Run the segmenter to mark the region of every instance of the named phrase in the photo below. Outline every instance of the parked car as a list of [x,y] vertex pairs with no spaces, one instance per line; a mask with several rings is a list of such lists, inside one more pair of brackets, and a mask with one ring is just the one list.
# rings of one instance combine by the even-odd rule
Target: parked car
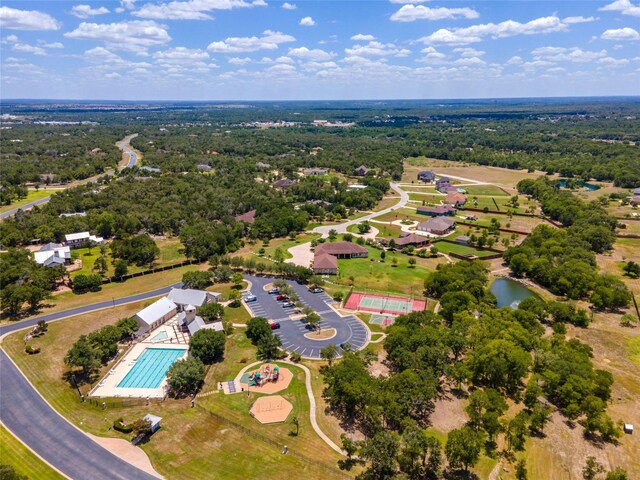
[[276,298],[277,301],[284,301],[288,299],[289,298],[285,295],[278,295]]
[[314,288],[309,290],[311,291],[309,292],[314,293],[322,293],[323,291],[323,289],[321,288]]
[[279,322],[270,322],[270,327],[272,330],[279,329],[281,326]]
[[279,288],[273,288],[268,291],[268,294],[279,294],[280,292]]
[[257,301],[257,297],[253,295],[248,295],[244,297],[244,301],[247,303],[253,302]]
[[290,302],[286,301],[288,302],[284,302],[282,305],[283,308],[287,308],[294,307],[294,303]]

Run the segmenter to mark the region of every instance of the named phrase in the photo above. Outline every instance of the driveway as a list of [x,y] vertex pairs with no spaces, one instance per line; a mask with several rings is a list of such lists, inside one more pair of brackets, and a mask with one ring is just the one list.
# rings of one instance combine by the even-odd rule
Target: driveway
[[313,231],[321,234],[324,238],[328,237],[330,230],[335,230],[339,233],[346,233],[348,228],[348,227],[370,220],[375,217],[389,213],[399,208],[406,206],[409,201],[409,194],[402,190],[397,183],[391,183],[390,186],[393,190],[399,193],[400,197],[399,201],[394,205],[380,211],[369,214],[365,216],[336,225],[329,225],[316,227]]
[[305,334],[311,332],[302,320],[293,320],[289,317],[298,313],[294,308],[282,308],[282,302],[277,301],[275,295],[269,295],[263,287],[275,280],[271,277],[260,277],[248,275],[244,277],[252,283],[252,293],[258,300],[246,304],[255,316],[260,316],[280,323],[281,328],[273,332],[281,338],[283,347],[288,351],[298,353],[304,357],[315,359],[320,359],[320,350],[326,346],[332,344],[338,347],[339,354],[341,354],[340,344],[350,343],[353,349],[362,349],[369,341],[369,332],[367,328],[360,320],[353,316],[342,317],[328,305],[334,302],[325,292],[316,294],[309,292],[308,287],[295,282],[289,282],[299,296],[302,303],[311,307],[322,319],[319,326],[323,329],[334,328],[337,334],[332,338],[323,340],[308,339]]

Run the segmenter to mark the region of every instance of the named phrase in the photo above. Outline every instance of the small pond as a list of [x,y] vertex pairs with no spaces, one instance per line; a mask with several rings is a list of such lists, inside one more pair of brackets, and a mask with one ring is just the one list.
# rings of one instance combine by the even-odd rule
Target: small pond
[[[572,187],[577,187],[577,189],[585,189],[591,191],[597,190],[601,188],[600,186],[583,181],[574,181]],[[558,184],[560,188],[565,188],[568,182],[568,180],[566,179],[562,179],[558,181]]]
[[533,296],[537,298],[537,294],[527,288],[518,282],[510,279],[502,278],[497,278],[492,284],[490,290],[497,298],[497,308],[508,307],[513,309],[517,309],[520,302],[526,298]]

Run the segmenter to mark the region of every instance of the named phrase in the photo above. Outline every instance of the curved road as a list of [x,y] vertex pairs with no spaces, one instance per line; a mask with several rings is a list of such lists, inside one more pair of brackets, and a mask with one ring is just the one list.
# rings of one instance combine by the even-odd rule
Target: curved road
[[[128,163],[120,169],[130,168],[136,165],[137,161],[137,155],[130,147],[129,142],[139,134],[135,133],[126,137],[121,141],[116,143],[116,146],[121,149],[124,153],[129,155]],[[13,216],[20,210],[24,211],[29,210],[34,207],[40,205],[47,203],[51,198],[51,196],[47,196],[32,202],[23,205],[0,214],[0,220]]]
[[[75,479],[110,480],[114,479],[131,480],[146,480],[155,478],[112,454],[66,420],[51,407],[32,386],[6,354],[0,348],[0,421],[22,442],[47,462],[70,478]],[[182,287],[181,282],[151,291],[115,300],[101,302],[32,318],[0,327],[0,338],[9,333],[34,326],[40,319],[49,322],[97,310],[148,299],[168,293],[172,287]]]
[[369,214],[365,216],[336,225],[319,226],[312,230],[313,232],[320,233],[323,237],[327,237],[329,235],[329,231],[333,229],[340,233],[346,233],[348,228],[349,227],[365,221],[368,221],[375,217],[389,213],[399,208],[405,207],[409,200],[409,194],[402,190],[397,183],[390,183],[390,187],[400,195],[400,200],[394,205],[380,211]]

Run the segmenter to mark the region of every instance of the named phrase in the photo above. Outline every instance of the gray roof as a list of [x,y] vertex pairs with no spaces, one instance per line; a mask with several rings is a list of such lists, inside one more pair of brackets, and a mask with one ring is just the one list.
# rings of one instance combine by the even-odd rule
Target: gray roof
[[634,195],[640,195],[640,187],[636,188],[633,191]]
[[448,229],[452,227],[456,223],[454,219],[449,217],[434,217],[425,222],[421,222],[421,223],[417,225],[417,228],[422,229],[443,231]]
[[167,297],[175,303],[179,305],[192,305],[196,307],[199,307],[205,304],[207,299],[207,292],[202,290],[188,289],[181,289],[173,288],[170,292]]
[[47,243],[47,244],[41,247],[39,251],[49,251],[57,249],[63,248],[63,246],[62,244],[54,243],[50,242],[52,243]]
[[151,325],[159,319],[171,312],[173,310],[177,309],[177,305],[167,297],[163,297],[145,308],[136,314],[136,317],[143,321],[145,324]]
[[146,416],[145,414],[144,420],[147,420],[151,422],[151,424],[152,428],[157,425],[159,424],[162,419],[162,417],[156,416],[151,414],[147,414]]
[[187,325],[190,335],[194,335],[197,332],[202,329],[211,329],[217,331],[222,331],[223,329],[222,322],[215,322],[207,324],[200,316],[196,316],[194,320]]

